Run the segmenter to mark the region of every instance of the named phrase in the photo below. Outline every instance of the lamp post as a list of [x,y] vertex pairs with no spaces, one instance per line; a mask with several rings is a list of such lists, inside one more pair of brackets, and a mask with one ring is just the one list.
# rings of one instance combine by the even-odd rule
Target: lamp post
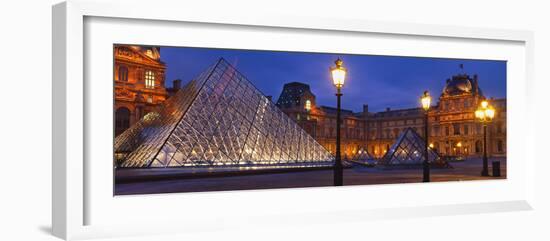
[[335,66],[330,68],[331,73],[333,82],[337,89],[337,94],[336,92],[337,100],[336,131],[336,154],[334,168],[334,186],[343,186],[343,168],[341,160],[340,145],[340,130],[341,122],[340,118],[341,112],[341,95],[342,97],[341,88],[343,87],[346,75],[346,69],[342,66],[343,62],[339,57],[335,62]]
[[484,100],[483,100],[478,108],[475,112],[475,116],[483,125],[483,168],[481,174],[481,176],[489,176],[488,169],[487,146],[487,125],[491,122],[495,115],[495,111],[493,107],[489,105],[488,101]]
[[431,104],[431,96],[430,96],[428,91],[424,91],[423,95],[421,98],[421,102],[423,110],[424,108],[425,114],[425,119],[424,123],[425,123],[424,129],[425,145],[423,167],[423,182],[430,182],[430,168],[428,150],[429,146],[428,141],[428,112],[430,108]]

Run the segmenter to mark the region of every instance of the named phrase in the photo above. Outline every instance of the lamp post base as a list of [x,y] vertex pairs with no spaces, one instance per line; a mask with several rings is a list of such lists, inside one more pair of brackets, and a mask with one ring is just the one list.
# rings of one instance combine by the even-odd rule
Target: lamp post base
[[483,158],[483,166],[481,174],[481,176],[485,177],[489,176],[488,161],[488,159],[485,155]]
[[343,186],[343,169],[340,165],[340,167],[336,166],[335,168],[334,166],[334,186]]

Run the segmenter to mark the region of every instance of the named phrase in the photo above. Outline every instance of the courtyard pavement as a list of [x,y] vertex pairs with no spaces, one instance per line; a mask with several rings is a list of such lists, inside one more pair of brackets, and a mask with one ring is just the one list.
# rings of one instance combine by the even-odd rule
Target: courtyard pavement
[[[129,182],[115,184],[115,195],[143,194],[164,193],[239,190],[283,188],[311,187],[332,186],[333,182],[333,170],[309,170],[301,172],[277,173],[263,173],[255,175],[205,177],[195,178]],[[386,170],[370,167],[355,167],[344,170],[344,185],[361,185],[407,183],[416,183],[422,181],[422,169],[408,169]],[[482,159],[476,158],[458,162],[451,162],[453,168],[447,169],[431,169],[431,181],[435,182],[495,179],[506,179],[506,158],[490,158],[489,163],[489,172],[492,176],[491,162],[496,161],[501,161],[501,177],[481,177]]]

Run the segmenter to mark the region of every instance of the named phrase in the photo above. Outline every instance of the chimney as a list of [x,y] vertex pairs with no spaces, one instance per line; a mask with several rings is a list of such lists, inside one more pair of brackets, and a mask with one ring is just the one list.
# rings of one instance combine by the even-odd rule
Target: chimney
[[447,85],[451,80],[449,77],[446,81]]
[[177,80],[173,80],[173,89],[178,90],[181,88],[181,79],[175,79]]
[[363,107],[363,112],[364,114],[368,114],[368,104],[364,104]]
[[388,107],[386,109],[387,112],[391,111],[391,109],[392,108]]
[[476,94],[478,90],[478,76],[476,73],[473,77],[473,90]]

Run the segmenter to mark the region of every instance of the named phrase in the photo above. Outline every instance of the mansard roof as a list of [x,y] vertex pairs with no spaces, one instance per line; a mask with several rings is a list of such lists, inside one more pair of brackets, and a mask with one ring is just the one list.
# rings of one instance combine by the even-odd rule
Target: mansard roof
[[424,112],[425,111],[421,108],[420,107],[416,108],[400,109],[383,111],[374,113],[374,117],[393,117],[412,116],[421,116]]
[[308,84],[297,82],[291,82],[285,84],[281,93],[276,103],[277,106],[282,107],[288,107],[292,106],[296,104],[295,102],[299,101],[305,94],[309,95],[315,98],[315,95],[310,91],[310,87]]
[[149,47],[151,50],[155,49],[153,52],[153,57],[147,55],[144,50],[141,46],[121,45],[115,45],[115,58],[132,62],[137,60],[144,64],[149,64],[161,68],[165,68],[165,63],[160,60],[160,52],[153,47]]
[[[320,106],[321,110],[328,114],[332,114],[336,115],[337,109],[337,108],[326,106]],[[354,115],[354,112],[350,110],[345,109],[341,109],[341,112],[342,116],[347,115]]]

